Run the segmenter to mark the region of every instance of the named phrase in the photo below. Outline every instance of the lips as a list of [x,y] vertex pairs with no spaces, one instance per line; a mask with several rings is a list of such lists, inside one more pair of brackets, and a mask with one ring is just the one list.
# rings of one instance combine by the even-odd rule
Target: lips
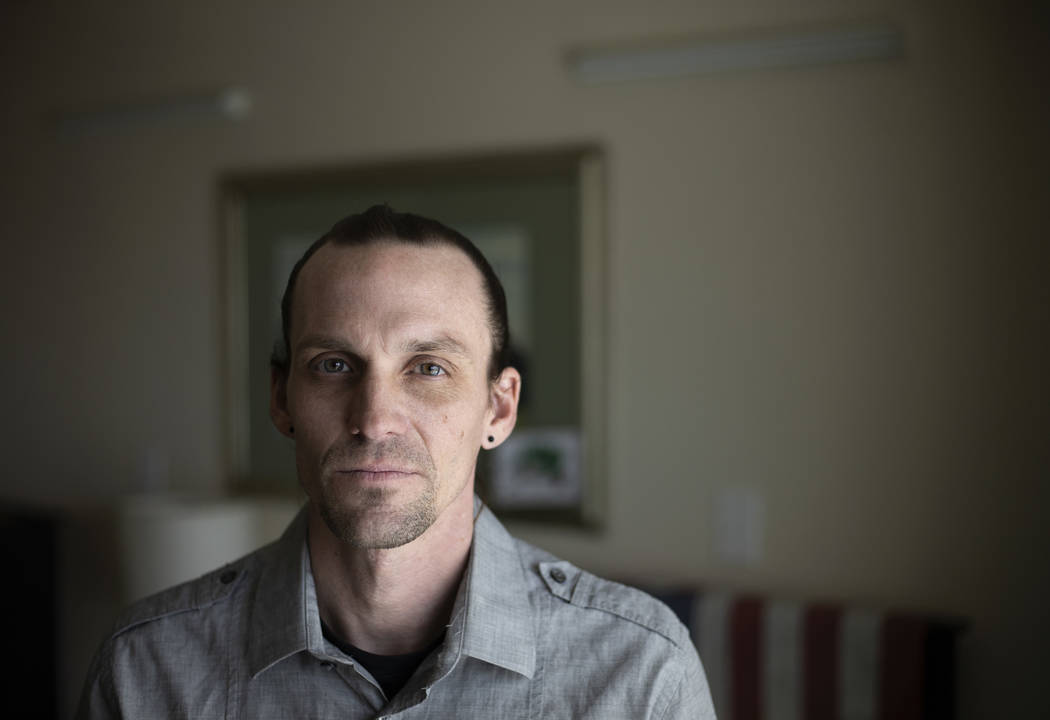
[[342,477],[349,480],[367,482],[406,480],[411,476],[429,477],[434,471],[433,461],[424,448],[412,445],[407,438],[396,437],[381,443],[350,441],[333,445],[324,454],[321,460],[321,471],[330,477]]
[[406,474],[415,474],[416,470],[410,467],[391,464],[362,464],[349,467],[339,468],[335,471],[345,473],[383,473]]
[[378,467],[362,467],[341,469],[334,471],[338,475],[348,476],[358,479],[369,481],[392,481],[418,474],[415,470],[397,467],[382,466]]

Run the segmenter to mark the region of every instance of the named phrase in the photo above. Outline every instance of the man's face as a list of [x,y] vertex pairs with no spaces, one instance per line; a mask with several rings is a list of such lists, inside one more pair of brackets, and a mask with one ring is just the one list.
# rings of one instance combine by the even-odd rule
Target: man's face
[[481,275],[462,251],[447,245],[421,246],[386,241],[360,246],[325,245],[304,265],[296,285],[292,310],[289,369],[286,384],[274,382],[275,423],[293,425],[299,481],[335,536],[357,547],[382,548],[401,546],[422,534],[458,495],[472,491],[476,456],[499,410],[487,374],[492,347]]

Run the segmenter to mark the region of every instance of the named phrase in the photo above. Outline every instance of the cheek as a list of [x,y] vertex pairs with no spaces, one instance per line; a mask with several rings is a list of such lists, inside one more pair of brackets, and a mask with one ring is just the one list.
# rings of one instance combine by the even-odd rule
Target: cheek
[[412,413],[419,432],[430,443],[441,447],[432,447],[432,452],[460,456],[471,455],[479,448],[467,445],[479,436],[483,425],[486,407],[480,406],[475,397],[467,398],[462,396],[456,397],[441,396],[426,398],[424,402],[419,402]]
[[428,415],[435,422],[445,425],[454,425],[459,421],[477,414],[479,410],[484,411],[487,400],[484,388],[476,387],[473,382],[461,378],[457,381],[441,382],[418,381],[409,383],[404,389],[405,396],[416,413]]
[[290,412],[302,422],[313,416],[325,412],[327,407],[332,404],[333,388],[318,387],[317,383],[312,382],[298,374],[293,374],[287,388],[287,402]]
[[450,424],[449,416],[446,413],[442,418],[441,422],[446,431],[453,436],[454,440],[461,441],[466,437],[466,429],[461,426],[455,427]]

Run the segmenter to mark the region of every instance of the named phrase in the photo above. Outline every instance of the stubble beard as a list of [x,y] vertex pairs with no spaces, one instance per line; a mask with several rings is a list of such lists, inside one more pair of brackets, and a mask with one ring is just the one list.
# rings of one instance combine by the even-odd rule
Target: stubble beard
[[[331,447],[323,456],[319,470],[320,497],[314,499],[324,522],[336,538],[350,546],[359,549],[388,549],[402,546],[421,536],[437,519],[436,468],[431,457],[424,449],[412,447],[399,438],[385,443],[355,442]],[[412,469],[418,474],[403,480],[391,480],[391,486],[354,487],[338,478],[338,470],[379,459]],[[404,501],[395,500],[395,495],[405,496],[403,481],[419,487],[421,477],[424,483]]]

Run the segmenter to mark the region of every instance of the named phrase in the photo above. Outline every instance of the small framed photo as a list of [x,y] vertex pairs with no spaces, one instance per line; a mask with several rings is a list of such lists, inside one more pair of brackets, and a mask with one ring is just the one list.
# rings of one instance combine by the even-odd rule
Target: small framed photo
[[512,434],[493,454],[489,487],[490,501],[501,508],[511,510],[572,510],[578,506],[583,497],[583,479],[579,429],[571,427],[559,428],[522,429]]

